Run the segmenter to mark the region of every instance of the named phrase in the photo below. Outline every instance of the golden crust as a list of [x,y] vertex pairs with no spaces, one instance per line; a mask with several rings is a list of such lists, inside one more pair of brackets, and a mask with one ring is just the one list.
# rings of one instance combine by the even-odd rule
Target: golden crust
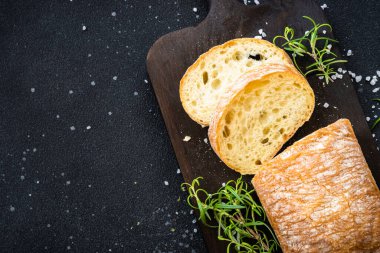
[[237,39],[229,40],[223,44],[215,46],[210,49],[206,52],[199,56],[199,58],[189,67],[180,81],[179,93],[181,102],[184,109],[191,119],[195,121],[199,124],[203,126],[208,126],[210,122],[206,122],[201,119],[196,117],[196,115],[192,115],[187,107],[187,103],[183,100],[184,96],[183,86],[187,81],[189,74],[195,69],[203,62],[205,58],[214,53],[215,51],[225,49],[223,48],[228,48],[238,43],[253,43],[260,44],[275,48],[280,52],[281,52],[285,60],[289,65],[293,66],[293,62],[287,53],[283,50],[277,47],[273,44],[265,40],[253,38],[239,38]]
[[367,165],[350,123],[347,119],[343,119],[317,131],[297,142],[273,159],[253,179],[253,184],[284,252],[380,252],[380,192]]
[[[236,167],[224,158],[220,151],[220,143],[222,140],[218,134],[221,129],[221,119],[223,119],[229,107],[228,106],[233,99],[244,89],[244,87],[254,81],[262,79],[267,76],[274,73],[284,73],[284,75],[292,75],[293,78],[307,87],[313,95],[313,104],[311,105],[311,109],[308,120],[309,120],[314,109],[315,103],[314,94],[306,79],[292,66],[277,64],[266,64],[261,66],[256,70],[252,70],[246,73],[239,78],[234,86],[233,86],[221,97],[215,112],[211,120],[208,132],[209,141],[211,146],[215,152],[226,165],[232,169],[242,174],[256,174],[263,165],[252,165],[252,168],[248,170],[244,170]],[[302,126],[305,122],[300,122],[299,124],[291,134],[284,139],[284,143],[294,135],[298,128]],[[272,153],[271,157],[274,157],[282,147],[282,145]]]

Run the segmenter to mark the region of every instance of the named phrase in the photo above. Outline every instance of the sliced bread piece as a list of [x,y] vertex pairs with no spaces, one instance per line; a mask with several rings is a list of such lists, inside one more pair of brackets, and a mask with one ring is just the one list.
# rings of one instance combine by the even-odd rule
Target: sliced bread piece
[[243,174],[254,174],[261,168],[263,164],[272,159],[281,148],[310,117],[314,109],[315,100],[313,91],[305,78],[292,67],[278,64],[267,64],[248,72],[239,78],[228,91],[223,94],[215,111],[208,133],[211,146],[223,162],[231,168]]
[[188,68],[180,83],[180,98],[183,106],[188,115],[194,120],[200,124],[205,126],[209,125],[210,119],[218,104],[221,95],[231,87],[239,76],[248,71],[264,63],[269,63],[292,64],[292,62],[288,55],[284,51],[273,44],[265,40],[250,38],[241,38],[232,40],[218,46],[213,47],[207,52],[200,56],[196,62]]

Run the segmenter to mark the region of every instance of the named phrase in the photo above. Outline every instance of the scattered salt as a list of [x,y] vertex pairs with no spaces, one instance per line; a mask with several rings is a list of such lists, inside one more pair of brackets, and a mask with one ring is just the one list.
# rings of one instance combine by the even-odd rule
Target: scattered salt
[[21,180],[24,180],[25,178],[24,174],[23,176],[22,174],[20,177]]
[[377,79],[372,79],[370,82],[371,85],[375,85],[377,83]]
[[177,174],[180,174],[180,169],[177,169]]
[[116,12],[112,12],[111,14],[114,18],[116,16]]
[[86,127],[87,130],[90,130],[91,128],[90,124],[89,126]]
[[76,130],[75,129],[75,126],[71,126],[70,129],[72,131]]
[[379,91],[380,89],[380,88],[375,88],[374,90],[373,88],[373,93],[375,93]]
[[380,70],[376,71],[377,74],[380,78],[380,71],[378,71]]
[[261,34],[264,39],[266,36],[267,36],[265,32],[261,32],[263,33]]
[[12,213],[13,212],[15,211],[15,207],[11,205],[9,209]]
[[35,92],[35,88],[31,88],[31,92],[34,93]]
[[197,12],[197,8],[195,6],[193,9],[193,12]]
[[262,39],[262,36],[255,36],[254,38],[258,39]]
[[113,76],[113,80],[117,81],[115,80],[117,80],[117,76]]
[[69,90],[69,94],[73,94],[74,93],[73,90]]
[[321,5],[322,10],[323,10],[327,8],[328,8],[327,4],[322,4],[324,5]]
[[370,81],[371,79],[370,75],[369,77],[368,75],[365,79],[366,81]]
[[108,115],[112,115],[112,112],[110,111],[109,110]]
[[83,31],[86,31],[87,29],[87,27],[83,25],[82,28]]
[[358,82],[360,82],[362,80],[362,76],[360,75],[359,75],[355,77],[355,81]]
[[148,80],[144,79],[144,82],[147,83],[148,83]]
[[138,92],[136,90],[134,93],[134,96],[137,96],[138,94]]
[[261,34],[263,33],[263,29],[259,29],[258,31],[260,35]]
[[71,181],[66,181],[66,185],[70,185],[71,183]]
[[323,30],[322,33],[325,34],[326,34],[326,30]]
[[370,121],[370,117],[366,117],[366,120],[369,121]]
[[204,138],[203,142],[204,140],[204,143],[208,144],[208,139],[206,138]]
[[259,0],[254,0],[254,2],[257,6],[258,5],[260,4]]
[[94,86],[95,86],[95,81],[91,81],[91,85]]
[[327,103],[324,103],[323,107],[326,108],[330,107],[328,106],[330,105],[326,102]]
[[192,139],[191,138],[190,136],[185,136],[183,140],[183,141],[187,142]]
[[169,184],[169,182],[168,181],[164,181],[164,183],[167,187]]
[[353,55],[352,50],[348,50],[347,52],[347,56],[352,56]]

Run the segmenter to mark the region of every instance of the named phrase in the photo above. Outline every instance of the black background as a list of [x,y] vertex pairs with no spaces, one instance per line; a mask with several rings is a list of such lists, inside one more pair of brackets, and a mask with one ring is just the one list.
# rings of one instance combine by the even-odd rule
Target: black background
[[[0,246],[1,252],[122,252],[206,252],[205,247],[195,220],[185,202],[186,195],[180,191],[181,176],[178,172],[178,167],[145,67],[146,54],[153,42],[163,34],[199,23],[207,14],[207,4],[205,0],[140,1],[136,0],[116,1],[84,1],[74,0],[30,1],[0,0]],[[380,83],[373,86],[364,80],[366,76],[374,76],[379,69],[380,5],[376,0],[359,1],[327,0],[317,2],[327,4],[326,14],[333,27],[343,53],[351,48],[354,56],[348,57],[347,70],[363,76],[362,81],[355,84],[362,107],[371,122],[380,114],[380,105],[370,100],[380,95],[372,92]],[[379,126],[373,133],[379,147]]]

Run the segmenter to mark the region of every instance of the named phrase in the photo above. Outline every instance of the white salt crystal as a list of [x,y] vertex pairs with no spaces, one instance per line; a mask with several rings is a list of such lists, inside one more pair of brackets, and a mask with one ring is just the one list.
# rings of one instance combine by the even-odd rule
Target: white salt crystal
[[330,105],[326,102],[327,103],[324,103],[323,107],[326,108],[330,107],[328,106]]
[[169,182],[168,181],[164,181],[164,183],[167,187],[169,184]]
[[353,55],[352,50],[348,50],[347,52],[347,56],[352,56]]
[[324,5],[321,5],[322,10],[325,10],[323,9],[328,8],[327,4],[322,4]]
[[192,138],[189,136],[185,136],[183,140],[183,141],[187,142]]
[[362,76],[360,75],[359,75],[355,77],[355,81],[358,82],[360,82],[362,80]]

